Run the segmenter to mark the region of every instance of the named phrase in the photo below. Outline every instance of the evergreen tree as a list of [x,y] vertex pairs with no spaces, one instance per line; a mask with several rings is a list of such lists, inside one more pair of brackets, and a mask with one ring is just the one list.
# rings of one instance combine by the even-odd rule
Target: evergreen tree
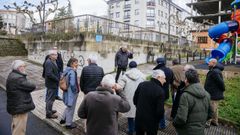
[[0,31],[3,27],[3,20],[1,14],[0,17]]

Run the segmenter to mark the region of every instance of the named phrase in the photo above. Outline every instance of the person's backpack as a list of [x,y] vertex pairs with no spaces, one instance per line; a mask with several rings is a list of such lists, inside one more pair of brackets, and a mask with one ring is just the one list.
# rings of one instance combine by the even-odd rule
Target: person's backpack
[[59,85],[61,90],[63,91],[67,91],[68,87],[68,81],[67,76],[68,78],[68,73],[65,73],[65,75],[63,75],[60,79]]

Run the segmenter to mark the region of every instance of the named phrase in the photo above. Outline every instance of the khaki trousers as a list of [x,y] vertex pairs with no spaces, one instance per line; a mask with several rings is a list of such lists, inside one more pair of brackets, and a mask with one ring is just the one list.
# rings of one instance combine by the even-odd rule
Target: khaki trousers
[[218,124],[218,109],[219,101],[213,100],[211,100],[211,106],[213,110],[213,115],[212,120],[211,118],[208,122],[212,123],[210,122],[217,124]]
[[12,126],[11,124],[12,130],[12,135],[25,135],[26,131],[26,127],[28,115],[29,114],[26,113],[22,114],[17,114],[12,116]]

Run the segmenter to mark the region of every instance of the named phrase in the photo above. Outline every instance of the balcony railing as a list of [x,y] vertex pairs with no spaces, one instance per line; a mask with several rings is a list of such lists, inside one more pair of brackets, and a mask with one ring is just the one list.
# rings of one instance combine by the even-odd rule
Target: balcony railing
[[130,15],[124,15],[124,19],[130,19]]
[[153,13],[147,13],[146,16],[149,17],[155,17],[155,14]]
[[131,4],[126,4],[125,6],[124,4],[124,9],[128,9],[131,8]]
[[148,3],[147,1],[147,6],[155,6],[156,5],[154,1],[149,1]]

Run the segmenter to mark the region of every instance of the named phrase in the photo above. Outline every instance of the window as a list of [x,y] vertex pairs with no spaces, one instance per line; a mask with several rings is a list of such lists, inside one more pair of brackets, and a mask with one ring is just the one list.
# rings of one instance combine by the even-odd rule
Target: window
[[129,31],[129,25],[130,21],[125,21],[123,22],[127,24],[124,24],[124,29],[128,29]]
[[139,0],[135,0],[135,4],[138,4],[139,2]]
[[162,0],[161,1],[161,6],[165,5],[164,4],[164,1]]
[[124,19],[129,19],[130,17],[130,10],[126,10],[125,12],[124,10]]
[[113,13],[110,13],[110,18],[113,18]]
[[150,17],[154,17],[155,15],[155,9],[151,8],[148,8],[147,11],[147,16]]
[[207,41],[207,37],[206,36],[202,37],[204,36],[200,37],[198,37],[198,43],[209,43]]
[[139,9],[136,9],[135,11],[135,15],[139,15]]
[[120,12],[116,12],[116,18],[119,18],[120,16]]
[[135,20],[134,23],[134,25],[139,26],[139,22],[141,22],[139,20]]
[[161,17],[163,17],[163,11],[161,11]]
[[161,2],[162,1],[158,0],[158,5],[162,4],[161,3]]
[[166,12],[165,14],[165,18],[168,18],[168,14]]
[[168,2],[165,2],[166,8],[168,8]]
[[154,27],[154,19],[147,19],[147,25],[146,23],[147,27]]
[[120,2],[117,2],[116,5],[117,8],[120,7]]
[[130,5],[132,3],[130,2],[132,1],[128,0],[126,2],[125,0],[125,5]]
[[158,16],[160,16],[160,10],[158,10]]

